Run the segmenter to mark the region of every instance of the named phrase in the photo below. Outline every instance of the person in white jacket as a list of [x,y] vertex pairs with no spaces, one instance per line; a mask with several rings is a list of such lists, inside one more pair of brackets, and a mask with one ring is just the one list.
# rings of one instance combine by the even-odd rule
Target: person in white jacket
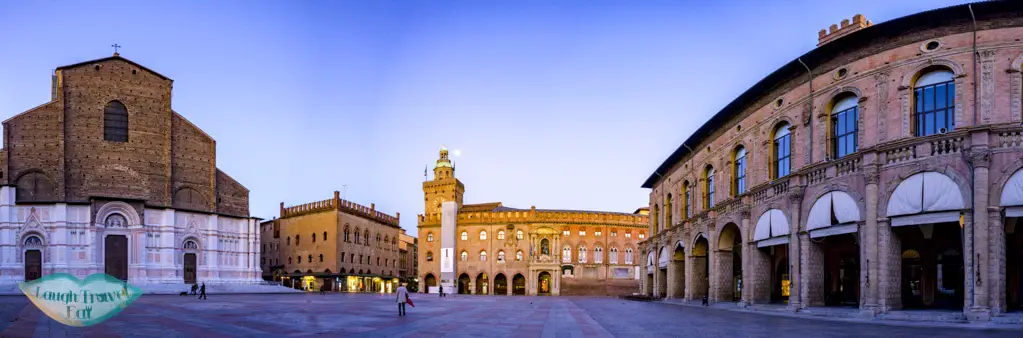
[[408,292],[404,284],[401,284],[396,291],[396,299],[398,306],[399,316],[405,316],[405,307],[408,295]]

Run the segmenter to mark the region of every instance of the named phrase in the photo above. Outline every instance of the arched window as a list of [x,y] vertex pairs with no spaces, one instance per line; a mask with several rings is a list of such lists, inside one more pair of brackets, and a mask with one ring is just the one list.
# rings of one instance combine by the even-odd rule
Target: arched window
[[516,233],[516,239],[518,240],[522,240],[523,238],[523,232],[521,230],[517,230]]
[[376,247],[379,248],[381,247],[381,235],[378,233],[376,236]]
[[774,177],[775,179],[787,176],[790,172],[791,166],[791,149],[790,126],[788,123],[782,123],[775,128],[773,142],[774,166]]
[[704,176],[705,186],[704,203],[707,209],[714,208],[715,198],[714,170],[712,166],[707,166],[704,172]]
[[468,257],[468,255],[466,251],[462,251],[460,257],[461,255],[461,261],[467,261]]
[[943,132],[950,132],[954,130],[955,87],[954,80],[954,75],[950,70],[942,68],[928,71],[917,78],[914,84],[914,130],[916,136],[925,136]]
[[650,219],[653,224],[653,228],[659,230],[663,229],[663,226],[660,224],[659,219],[659,214],[660,216],[659,209],[660,209],[659,204],[655,204],[657,203],[656,196],[654,199],[655,203],[653,206],[652,211],[651,209]]
[[308,260],[306,260],[310,263],[314,262],[313,261],[313,257],[310,253],[310,255],[308,255]]
[[603,263],[603,251],[601,247],[597,246],[594,251],[594,263],[599,263],[597,264]]
[[858,99],[855,95],[849,94],[839,98],[832,107],[830,113],[832,140],[832,154],[836,159],[858,151]]
[[344,241],[346,242],[350,242],[350,230],[348,225],[346,224],[344,231]]
[[500,240],[504,240],[505,238],[505,232],[502,230],[500,230],[497,234],[497,239]]
[[316,233],[312,233],[311,235],[312,239],[312,242],[315,243],[316,241]]
[[288,259],[288,264],[294,264],[292,263],[292,259],[290,256]]
[[429,261],[433,261],[433,253],[429,251],[428,251],[426,255],[426,260]]
[[691,187],[689,181],[684,181],[682,189],[684,190],[682,192],[684,200],[684,208],[683,212],[687,220],[692,216],[692,209],[691,207],[692,203],[691,192]]
[[625,256],[625,264],[633,264],[633,251],[631,248],[627,248]]
[[27,247],[34,246],[42,246],[42,240],[37,236],[29,236],[24,240],[23,245],[23,246]]
[[464,232],[461,232],[460,238],[462,241],[466,241],[468,238],[467,232],[466,231],[462,231]]
[[106,227],[111,228],[123,228],[127,227],[127,220],[123,215],[114,213],[116,214],[111,214],[106,218],[105,223]]
[[502,262],[502,264],[505,260],[505,253],[503,251],[499,251],[498,256],[498,262]]
[[486,251],[481,251],[480,254],[480,260],[481,262],[485,262],[487,257],[487,255]]
[[297,258],[297,263],[301,264],[302,260],[302,258],[303,257],[299,256]]
[[523,252],[521,251],[517,251],[515,256],[515,260],[518,261],[522,261],[523,257]]
[[427,234],[427,242],[432,242],[434,241],[434,237],[432,233],[433,232],[431,232]]
[[295,238],[295,242],[296,246],[299,245],[300,241],[300,235],[296,235]]
[[359,228],[356,228],[354,232],[354,243],[356,244],[360,244],[360,233],[361,233]]
[[110,101],[104,109],[104,140],[116,142],[128,142],[128,113],[126,107],[118,101]]
[[290,237],[291,236],[287,237],[286,241],[286,245],[289,246],[290,246]]
[[571,261],[571,250],[569,246],[565,246],[563,249],[562,256],[562,261],[565,263],[570,263]]
[[618,252],[617,248],[613,247],[609,250],[609,263],[612,264],[618,264]]
[[580,246],[578,250],[578,262],[581,263],[586,263],[587,257],[587,250],[584,246]]
[[733,196],[737,196],[743,194],[746,190],[746,150],[742,145],[738,146],[733,155],[734,166],[733,167],[733,179],[732,188]]
[[391,241],[391,249],[393,250],[397,250],[397,238],[392,238]]
[[323,240],[327,240],[327,233],[325,230],[323,233]]
[[366,246],[370,246],[371,237],[370,236],[370,232],[368,229],[364,231],[364,245]]
[[324,256],[325,255],[321,254],[319,256],[319,261],[322,262],[323,262],[324,258]]
[[345,255],[346,257],[345,252],[341,252],[340,258],[340,262],[342,263],[345,262],[344,256],[345,258]]
[[481,231],[479,235],[480,240],[486,240],[487,238],[487,232],[485,231]]
[[385,248],[386,250],[388,247],[390,242],[389,237],[390,236],[385,235],[384,238],[383,245]]
[[[198,246],[196,242],[191,240],[189,240],[185,242],[183,248],[187,250],[198,250]],[[273,247],[271,243],[271,248]]]

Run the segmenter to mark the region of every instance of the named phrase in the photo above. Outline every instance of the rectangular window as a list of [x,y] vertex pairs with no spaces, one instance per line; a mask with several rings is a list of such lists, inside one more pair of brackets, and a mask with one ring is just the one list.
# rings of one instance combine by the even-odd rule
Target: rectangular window
[[596,237],[600,237],[602,234],[602,232],[600,231],[596,231],[595,234]]
[[710,171],[707,176],[707,192],[705,204],[706,204],[708,209],[713,208],[714,206],[715,200],[714,196],[715,192],[714,181],[714,175],[713,171]]
[[580,236],[585,236],[586,234],[587,233],[583,230],[580,230],[579,233]]
[[940,133],[943,128],[946,132],[950,132],[954,130],[954,111],[955,105],[954,100],[954,96],[955,85],[954,80],[946,82],[929,85],[914,89],[915,101],[915,132],[917,136],[925,136]]
[[684,194],[685,201],[684,202],[684,208],[685,208],[684,212],[687,219],[691,217],[691,192],[689,187],[688,184],[683,188],[685,189]]
[[617,232],[615,231],[611,231],[611,237],[615,237],[617,236]]
[[626,232],[625,235],[626,238],[631,238],[631,232]]
[[834,134],[833,147],[836,158],[840,158],[855,152],[858,150],[858,144],[857,135],[858,131],[857,127],[858,113],[856,106],[839,112],[833,115],[832,119]]
[[564,230],[563,232],[563,236],[567,236],[566,237],[570,235],[570,230]]

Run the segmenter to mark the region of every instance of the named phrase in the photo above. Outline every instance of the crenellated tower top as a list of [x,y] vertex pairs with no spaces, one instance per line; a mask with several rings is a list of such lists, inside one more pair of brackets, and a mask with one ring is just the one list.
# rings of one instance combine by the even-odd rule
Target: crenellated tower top
[[848,19],[843,19],[841,22],[841,26],[834,24],[831,25],[827,31],[823,29],[819,31],[819,40],[818,47],[859,30],[868,27],[873,24],[861,14],[857,14],[852,17],[852,22]]

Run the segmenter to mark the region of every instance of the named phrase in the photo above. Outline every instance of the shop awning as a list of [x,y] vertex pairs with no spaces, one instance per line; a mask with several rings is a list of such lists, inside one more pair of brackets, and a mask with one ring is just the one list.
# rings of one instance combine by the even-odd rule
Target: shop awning
[[[755,228],[753,240],[758,242],[758,247],[762,247],[783,244],[788,244],[787,237],[783,237],[785,240],[775,238],[789,235],[789,224],[786,217],[782,211],[778,209],[771,209],[764,212],[759,219]],[[773,239],[770,241],[764,241],[769,239]]]
[[891,226],[900,226],[959,221],[959,211],[965,208],[963,198],[959,186],[946,175],[935,172],[922,172],[909,177],[899,184],[893,192],[888,202],[886,215],[891,218]]
[[1004,186],[1001,194],[1000,205],[1005,208],[1007,217],[1019,217],[1023,216],[1023,170],[1018,170],[1011,176]]
[[658,260],[658,267],[661,268],[667,268],[667,267],[669,260],[668,250],[667,247],[661,247],[660,252],[660,256]]
[[810,230],[810,236],[814,238],[849,233],[858,231],[855,223],[862,219],[858,208],[853,198],[846,193],[841,191],[832,191],[821,196],[811,207],[807,222],[807,229]]

